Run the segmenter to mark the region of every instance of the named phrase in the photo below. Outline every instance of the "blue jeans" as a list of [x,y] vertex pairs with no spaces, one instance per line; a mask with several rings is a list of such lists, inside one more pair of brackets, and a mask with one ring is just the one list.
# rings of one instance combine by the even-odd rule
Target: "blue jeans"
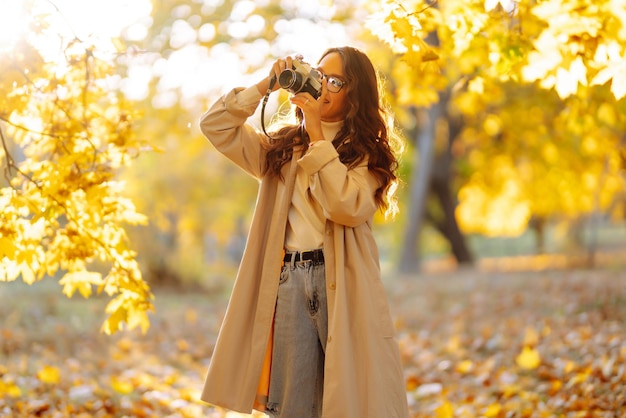
[[323,391],[325,349],[328,329],[328,319],[326,293],[325,270],[323,262],[303,261],[290,261],[282,268],[275,312],[273,351],[268,403],[266,413],[275,418],[321,418]]

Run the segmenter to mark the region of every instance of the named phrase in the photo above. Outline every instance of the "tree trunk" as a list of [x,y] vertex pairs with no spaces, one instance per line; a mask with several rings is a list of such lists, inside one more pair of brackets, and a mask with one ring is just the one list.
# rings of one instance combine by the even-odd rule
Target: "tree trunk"
[[450,185],[453,170],[452,165],[453,161],[452,150],[454,142],[459,136],[464,126],[462,118],[453,116],[448,111],[449,93],[441,96],[441,100],[445,110],[446,108],[445,116],[447,123],[447,137],[446,146],[434,157],[436,158],[431,185],[431,191],[435,196],[440,205],[443,215],[443,219],[440,223],[439,230],[449,242],[452,253],[459,265],[469,265],[473,264],[473,256],[459,227],[456,218],[456,213],[457,202]]
[[409,183],[410,187],[408,206],[407,225],[405,231],[399,264],[399,273],[413,273],[419,271],[420,265],[419,252],[419,238],[424,218],[426,200],[433,168],[435,132],[436,122],[442,114],[442,106],[441,101],[431,106],[427,111],[418,111],[417,117],[419,129],[417,136],[413,168]]
[[530,219],[529,223],[529,227],[533,230],[535,237],[535,254],[541,255],[546,253],[545,242],[545,231],[546,221],[545,217],[541,216],[535,216]]
[[433,178],[432,187],[432,191],[435,195],[440,205],[444,215],[443,220],[437,221],[432,214],[428,214],[428,218],[431,220],[438,230],[448,241],[450,245],[452,253],[459,265],[472,265],[474,261],[473,257],[466,243],[465,237],[458,226],[455,215],[456,203],[449,186],[449,178],[442,180],[437,178]]

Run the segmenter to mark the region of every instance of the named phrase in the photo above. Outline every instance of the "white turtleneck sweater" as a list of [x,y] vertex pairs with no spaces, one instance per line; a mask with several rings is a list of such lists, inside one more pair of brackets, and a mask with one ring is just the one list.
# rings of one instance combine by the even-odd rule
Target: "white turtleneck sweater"
[[[290,209],[288,215],[288,221],[285,240],[285,248],[290,251],[301,251],[321,248],[323,244],[325,221],[323,210],[319,203],[308,193],[309,187],[309,178],[301,167],[297,166],[296,181]],[[332,141],[337,133],[343,125],[343,121],[336,122],[322,122],[323,135],[325,140]]]
[[[322,248],[325,219],[322,208],[319,203],[309,196],[309,178],[299,165],[297,171],[294,192],[289,213],[284,246],[289,251],[301,251]],[[258,105],[263,96],[253,85],[237,93],[237,101],[242,105]],[[325,140],[332,141],[343,125],[343,121],[336,122],[322,122],[323,135]]]

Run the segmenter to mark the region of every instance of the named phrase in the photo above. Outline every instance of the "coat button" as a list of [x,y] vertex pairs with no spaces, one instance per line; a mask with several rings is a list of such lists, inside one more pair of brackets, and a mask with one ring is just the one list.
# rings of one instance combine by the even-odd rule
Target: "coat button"
[[328,343],[332,342],[332,336],[328,336],[327,340],[327,344]]
[[329,286],[329,287],[331,290],[335,290],[336,289],[336,285],[335,283],[331,283]]

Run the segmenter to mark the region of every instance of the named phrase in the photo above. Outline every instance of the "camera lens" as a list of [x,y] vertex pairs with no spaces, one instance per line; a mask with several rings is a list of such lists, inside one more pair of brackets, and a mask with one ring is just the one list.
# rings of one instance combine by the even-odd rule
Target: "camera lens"
[[289,90],[294,92],[298,92],[301,88],[302,80],[302,76],[294,70],[290,69],[286,69],[280,73],[278,78],[278,82],[281,88]]

